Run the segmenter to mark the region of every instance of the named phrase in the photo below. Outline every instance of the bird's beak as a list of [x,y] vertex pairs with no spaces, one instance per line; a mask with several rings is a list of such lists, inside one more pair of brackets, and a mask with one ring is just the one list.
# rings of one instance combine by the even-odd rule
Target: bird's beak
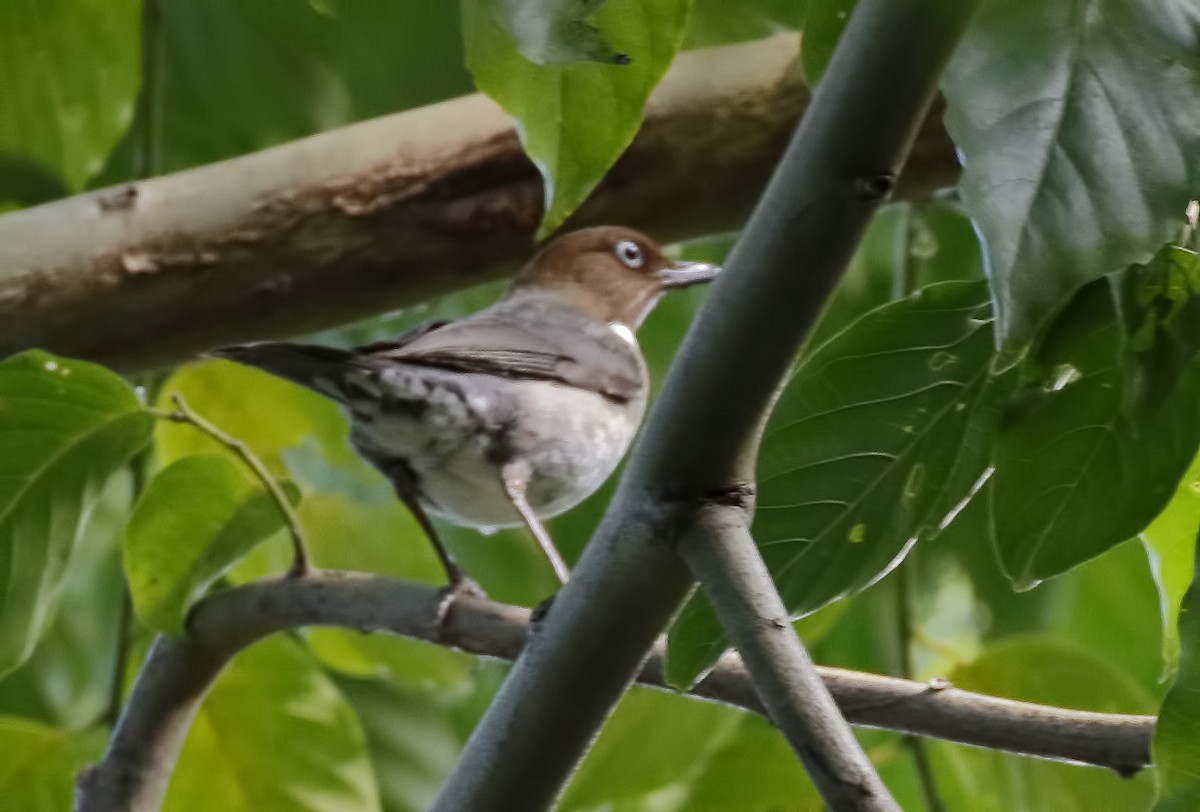
[[676,289],[683,288],[712,281],[720,271],[720,267],[709,263],[685,261],[676,263],[672,266],[658,271],[657,275],[665,289]]

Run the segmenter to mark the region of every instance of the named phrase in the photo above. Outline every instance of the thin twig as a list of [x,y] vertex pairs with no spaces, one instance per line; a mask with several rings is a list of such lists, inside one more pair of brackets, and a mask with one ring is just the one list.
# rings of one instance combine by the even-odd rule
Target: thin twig
[[[322,571],[303,579],[270,579],[215,593],[198,603],[190,614],[187,639],[161,638],[154,643],[101,763],[80,776],[77,810],[157,811],[192,716],[211,682],[239,650],[268,635],[307,626],[332,626],[368,632],[387,632],[450,646],[474,654],[513,661],[530,638],[530,610],[467,595],[455,600],[441,625],[433,623],[444,597],[436,588],[373,575]],[[1080,711],[998,698],[956,689],[942,681],[923,683],[836,668],[818,667],[818,672],[845,716],[853,723],[1070,762],[1092,764],[1130,776],[1149,764],[1154,717]],[[764,713],[762,702],[737,655],[729,652],[693,690],[693,696]],[[663,687],[664,644],[660,641],[638,671],[637,679],[646,686]]]
[[158,418],[191,425],[236,454],[251,470],[270,494],[279,508],[292,543],[293,551],[293,560],[287,574],[291,578],[303,577],[313,571],[309,563],[305,548],[301,523],[289,500],[277,481],[264,464],[250,449],[245,442],[231,436],[193,411],[186,403],[180,392],[171,392],[170,397],[177,408],[173,411],[147,410]]

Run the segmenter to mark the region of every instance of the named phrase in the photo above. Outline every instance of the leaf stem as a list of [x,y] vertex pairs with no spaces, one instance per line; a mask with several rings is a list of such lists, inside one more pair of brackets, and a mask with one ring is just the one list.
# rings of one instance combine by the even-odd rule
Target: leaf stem
[[293,560],[287,574],[288,578],[300,578],[313,572],[305,548],[300,520],[278,482],[265,465],[250,449],[245,442],[231,436],[192,410],[179,392],[171,392],[169,396],[176,407],[174,411],[148,410],[156,417],[178,423],[189,424],[233,452],[247,465],[273,498],[281,513],[289,533],[293,549]]

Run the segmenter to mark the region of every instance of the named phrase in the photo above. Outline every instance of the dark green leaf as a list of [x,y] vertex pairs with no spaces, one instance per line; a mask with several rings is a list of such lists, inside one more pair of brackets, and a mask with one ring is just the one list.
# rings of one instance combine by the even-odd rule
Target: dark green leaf
[[683,47],[688,50],[762,38],[781,31],[790,30],[796,31],[803,27],[808,0],[754,0],[732,3],[727,0],[693,0]]
[[[155,630],[168,634],[182,634],[187,610],[221,574],[256,545],[285,525],[281,508],[260,481],[243,464],[218,454],[200,454],[179,459],[152,479],[136,505],[123,540],[124,565],[134,606],[140,619]],[[282,485],[291,501],[299,502],[299,491],[287,481]]]
[[1179,617],[1180,654],[1178,672],[1161,708],[1153,742],[1153,761],[1159,781],[1159,800],[1155,807],[1156,812],[1187,812],[1200,806],[1200,731],[1200,566],[1195,566],[1192,583],[1183,599]]
[[462,5],[467,61],[478,89],[490,96],[517,121],[525,151],[538,167],[545,181],[545,212],[538,237],[549,235],[581,203],[626,148],[638,130],[645,101],[666,70],[680,44],[690,0],[607,0],[594,17],[615,50],[630,57],[628,65],[581,64],[537,66],[521,56],[501,21],[500,0],[465,0]]
[[[789,610],[802,615],[865,586],[897,564],[916,538],[933,530],[969,490],[986,464],[987,441],[1002,388],[988,385],[993,334],[983,283],[946,283],[925,288],[918,295],[874,310],[808,356],[785,389],[766,428],[760,456],[758,505],[753,528],[754,536]],[[705,648],[700,630],[694,627],[669,649],[668,675],[673,684],[690,684],[724,646],[718,639]],[[689,623],[708,622],[701,608],[684,610]]]
[[74,777],[80,769],[97,759],[103,751],[106,736],[104,730],[75,731],[54,727],[16,717],[0,717],[0,753],[6,754],[0,761],[0,805],[7,810],[23,812],[59,812],[72,807]]
[[144,412],[130,387],[116,374],[90,363],[59,358],[40,351],[29,351],[0,362],[0,674],[11,669],[26,659],[39,637],[58,584],[89,511],[106,479],[146,444],[154,419]]
[[[30,192],[37,196],[54,191],[54,177],[71,189],[80,189],[96,172],[131,120],[139,81],[139,7],[135,0],[78,0],[54,3],[0,2],[0,76],[4,76],[0,117],[0,156],[8,156],[8,170],[20,159],[29,171],[16,177],[0,169],[0,201],[15,200],[31,203]],[[39,166],[45,182],[30,187]]]
[[[424,105],[469,92],[472,84],[464,65],[457,5],[451,2],[415,3],[375,0],[319,4],[292,0],[208,0],[204,2],[160,2],[162,53],[161,171],[172,171],[244,154],[359,120]],[[101,183],[115,183],[130,179],[131,142],[126,138],[106,169]]]
[[1093,557],[1140,532],[1166,505],[1200,440],[1200,415],[1194,407],[1200,384],[1200,369],[1189,366],[1170,388],[1149,393],[1144,408],[1127,409],[1126,382],[1120,361],[1122,339],[1107,281],[1098,281],[1081,291],[1051,327],[1029,365],[1026,383],[1016,398],[997,438],[993,462],[996,470],[990,482],[992,533],[1001,563],[1018,588],[1027,588]]
[[311,654],[295,641],[279,635],[265,640],[240,653],[215,684],[193,722],[162,807],[173,812],[260,812],[265,809],[322,812],[370,812],[381,808],[363,733],[355,712],[328,677],[321,672]]
[[[944,743],[932,743],[931,747],[938,785],[948,809],[976,812],[1010,812],[1014,810],[1146,810],[1153,792],[1149,774],[1126,780],[1111,772]],[[1109,712],[1144,713],[1150,709],[1145,697],[1110,665],[1060,642],[1041,636],[1014,637],[989,647],[973,662],[945,675],[957,688],[1059,706]]]
[[998,314],[997,336],[1011,358],[1032,339],[1039,326],[1084,283],[1148,258],[1181,227],[1186,202],[1200,187],[1200,61],[1196,59],[1195,24],[1180,24],[1189,13],[1168,4],[1129,0],[1037,3],[990,0],[976,18],[948,71],[944,89],[948,100],[947,126],[964,158],[963,198],[986,241]]

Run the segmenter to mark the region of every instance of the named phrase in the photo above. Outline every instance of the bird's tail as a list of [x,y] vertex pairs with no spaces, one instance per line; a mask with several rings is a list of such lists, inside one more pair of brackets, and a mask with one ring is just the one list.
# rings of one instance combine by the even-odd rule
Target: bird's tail
[[221,358],[264,370],[327,396],[343,399],[342,385],[346,372],[358,365],[353,352],[330,347],[283,342],[256,342],[219,348],[205,354],[210,357]]

